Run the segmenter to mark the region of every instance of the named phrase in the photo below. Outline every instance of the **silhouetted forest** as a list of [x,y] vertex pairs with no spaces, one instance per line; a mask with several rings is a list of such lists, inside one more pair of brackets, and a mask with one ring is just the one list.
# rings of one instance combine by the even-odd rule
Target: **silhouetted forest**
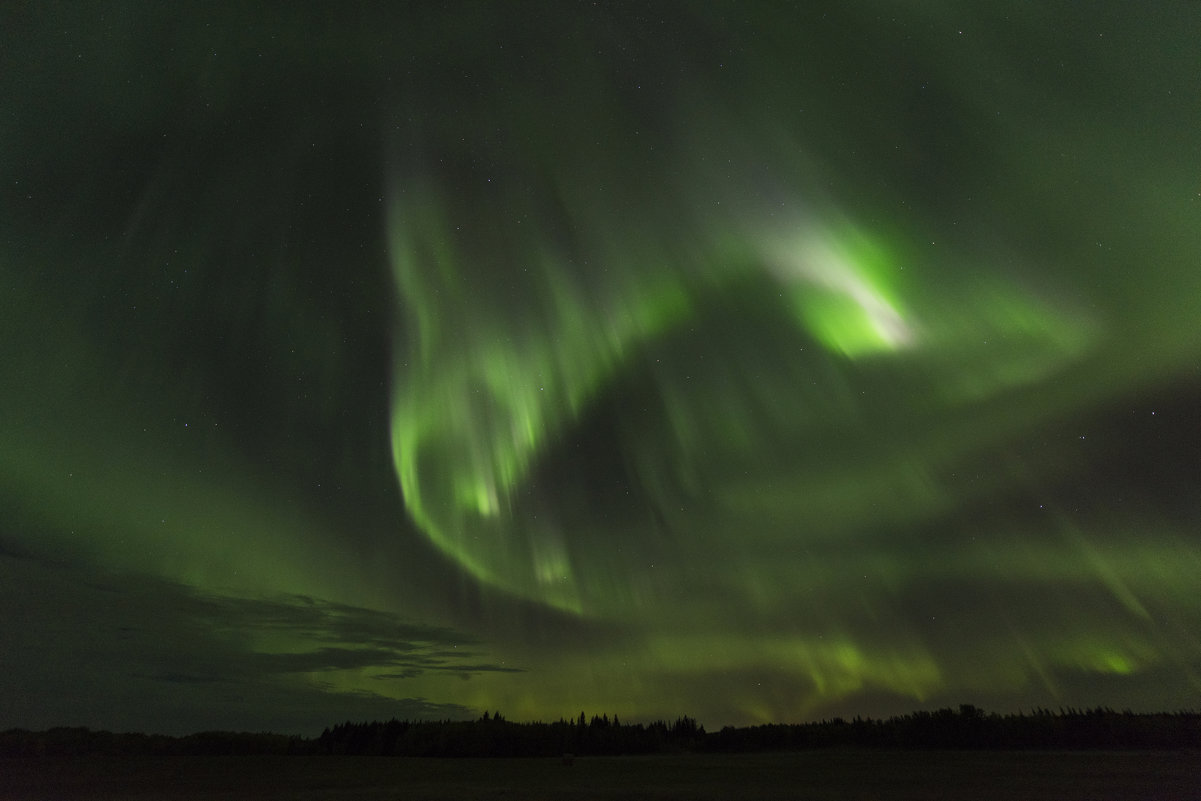
[[204,732],[181,737],[60,728],[37,732],[15,729],[0,733],[0,756],[111,755],[221,755],[250,754],[341,755],[383,755],[429,757],[518,757],[655,754],[677,752],[731,753],[835,748],[922,749],[1160,749],[1201,748],[1201,714],[1189,711],[1147,714],[1101,708],[1045,710],[1013,715],[990,714],[968,704],[958,708],[923,711],[886,719],[842,718],[799,724],[773,724],[739,728],[727,727],[710,734],[691,717],[681,717],[671,723],[625,724],[606,715],[552,722],[510,722],[497,712],[473,721],[402,721],[341,723],[312,738],[265,733]]

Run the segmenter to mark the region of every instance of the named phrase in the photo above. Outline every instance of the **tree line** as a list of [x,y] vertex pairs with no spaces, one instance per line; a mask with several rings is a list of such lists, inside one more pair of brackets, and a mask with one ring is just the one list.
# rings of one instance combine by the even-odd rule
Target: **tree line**
[[447,757],[528,757],[689,753],[739,753],[837,748],[920,749],[1160,749],[1201,748],[1201,714],[1193,712],[1157,713],[1116,712],[1110,708],[1046,710],[1006,715],[987,713],[971,704],[883,719],[842,717],[817,722],[731,727],[708,733],[694,718],[627,724],[606,715],[545,722],[509,722],[499,713],[486,713],[476,720],[345,722],[325,729],[319,737],[311,738],[270,733],[202,732],[181,737],[100,731],[83,728],[56,728],[41,732],[15,729],[0,733],[0,756],[19,757],[96,754],[119,755],[231,755],[246,754]]

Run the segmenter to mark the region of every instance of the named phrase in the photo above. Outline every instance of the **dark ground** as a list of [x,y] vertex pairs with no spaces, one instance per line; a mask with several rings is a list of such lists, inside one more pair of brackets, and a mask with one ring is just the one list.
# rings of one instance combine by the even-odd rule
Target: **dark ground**
[[559,759],[427,759],[384,757],[137,757],[115,760],[105,757],[0,759],[0,799],[33,799],[305,799],[313,801],[332,799],[808,799],[1011,799],[1061,801],[1119,799],[1201,799],[1201,754],[1194,752],[942,752],[812,751],[781,754],[624,757],[579,757],[568,767]]

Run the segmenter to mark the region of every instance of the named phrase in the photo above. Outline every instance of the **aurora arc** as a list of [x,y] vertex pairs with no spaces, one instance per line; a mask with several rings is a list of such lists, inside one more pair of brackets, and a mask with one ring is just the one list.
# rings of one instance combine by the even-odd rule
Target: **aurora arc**
[[[390,225],[391,252],[400,299],[417,325],[397,376],[393,412],[393,449],[398,477],[411,515],[435,544],[480,579],[520,595],[578,613],[603,611],[606,602],[595,587],[581,586],[567,532],[523,514],[518,500],[539,459],[622,371],[654,350],[655,340],[687,325],[704,327],[705,307],[712,309],[737,281],[767,282],[795,324],[794,343],[776,343],[786,349],[814,342],[834,358],[886,360],[888,352],[914,350],[937,362],[938,351],[967,331],[926,331],[920,319],[906,319],[887,285],[890,272],[901,268],[863,234],[843,225],[845,240],[837,241],[812,221],[796,221],[796,234],[778,241],[750,235],[734,256],[728,237],[707,247],[693,240],[685,253],[672,253],[668,242],[654,252],[679,268],[630,269],[623,283],[599,293],[563,269],[570,255],[506,241],[484,258],[455,247],[451,220],[411,219],[396,205]],[[988,395],[1008,391],[1086,346],[1088,323],[1055,319],[1049,308],[1004,286],[990,300],[995,307],[960,309],[975,335],[1023,339],[1016,361],[985,380]],[[722,417],[744,420],[757,412],[744,391],[723,398],[717,387],[700,391]],[[495,295],[476,286],[471,269],[507,284],[508,301],[498,310]],[[762,436],[749,435],[729,457],[745,459],[767,447]],[[692,417],[688,397],[665,387],[675,419]],[[676,434],[703,440],[678,445],[683,452],[714,436],[695,423]],[[796,448],[804,447],[803,431],[789,432]],[[787,428],[785,420],[767,420],[756,425]],[[598,263],[594,269],[608,274],[621,273]],[[595,570],[598,554],[587,554],[587,564]],[[688,376],[699,385],[707,376]]]
[[657,3],[413,4],[330,16],[306,7],[178,6],[51,6],[4,16],[0,87],[0,475],[0,642],[0,694],[17,701],[0,725],[317,730],[346,717],[461,717],[499,708],[511,720],[606,712],[630,720],[693,714],[708,726],[856,714],[883,715],[966,701],[1003,712],[1040,705],[1190,708],[1201,693],[1200,498],[1201,322],[1201,201],[1195,173],[1198,4],[1173,0],[1146,9],[1102,1],[1087,15],[1069,5],[864,2],[831,4]]

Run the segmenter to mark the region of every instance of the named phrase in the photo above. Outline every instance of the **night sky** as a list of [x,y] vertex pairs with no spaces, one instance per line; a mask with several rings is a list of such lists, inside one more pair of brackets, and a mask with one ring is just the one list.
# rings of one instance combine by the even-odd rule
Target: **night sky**
[[218,728],[313,733],[342,720],[475,717],[491,709],[517,721],[609,713],[631,721],[690,714],[709,727],[976,704],[995,711],[1103,705],[1145,711],[1201,708],[1201,2],[574,2],[539,2],[286,3],[4,2],[0,8],[0,728],[69,725],[176,733]]

